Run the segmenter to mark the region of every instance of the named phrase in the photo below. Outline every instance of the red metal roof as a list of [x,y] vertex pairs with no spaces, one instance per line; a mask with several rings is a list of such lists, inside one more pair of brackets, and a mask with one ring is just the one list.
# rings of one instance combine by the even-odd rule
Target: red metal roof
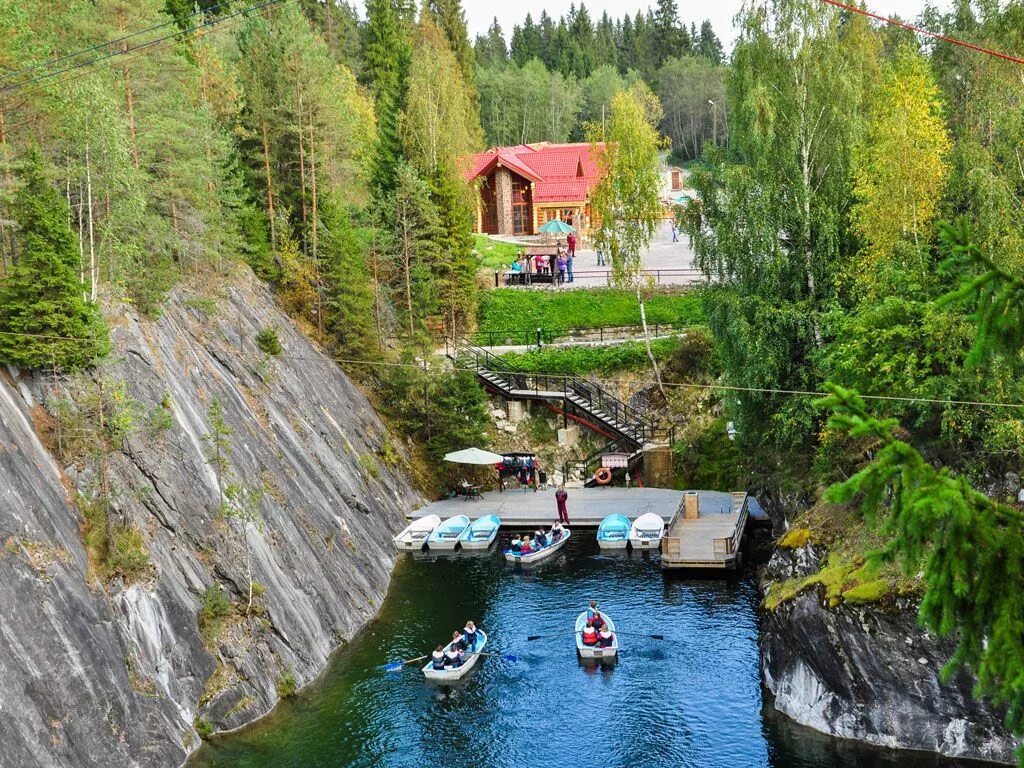
[[586,143],[560,144],[541,143],[508,147],[497,147],[476,155],[467,163],[466,180],[471,181],[481,176],[489,175],[499,163],[534,183],[534,202],[558,202],[585,201],[600,175],[596,155],[603,146]]

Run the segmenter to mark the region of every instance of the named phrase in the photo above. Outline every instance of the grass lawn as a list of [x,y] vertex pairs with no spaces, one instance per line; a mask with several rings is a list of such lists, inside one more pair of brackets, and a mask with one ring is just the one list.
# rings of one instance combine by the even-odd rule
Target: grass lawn
[[[621,371],[641,370],[651,367],[643,342],[629,342],[622,344],[603,346],[546,347],[540,350],[523,353],[507,353],[501,356],[508,364],[524,371],[567,375],[608,374]],[[677,337],[652,341],[652,350],[659,363],[665,362],[678,348],[680,341]]]
[[[482,293],[478,313],[478,327],[480,331],[518,331],[540,328],[552,330],[636,325],[640,325],[640,314],[635,294],[629,291],[614,289],[573,290],[569,291],[527,291],[512,289],[496,289]],[[681,293],[661,292],[652,295],[645,304],[648,324],[667,323],[686,326],[703,324],[705,320],[699,291],[692,290]]]
[[518,250],[515,245],[495,240],[485,235],[474,234],[474,247],[478,255],[480,266],[485,268],[496,269],[505,269],[515,260]]

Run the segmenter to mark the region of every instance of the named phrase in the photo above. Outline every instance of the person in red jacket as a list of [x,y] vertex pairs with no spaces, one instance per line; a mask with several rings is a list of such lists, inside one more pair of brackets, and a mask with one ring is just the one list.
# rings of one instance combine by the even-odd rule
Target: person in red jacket
[[598,634],[592,624],[588,621],[585,627],[582,631],[582,641],[584,645],[593,646],[597,644],[598,640]]

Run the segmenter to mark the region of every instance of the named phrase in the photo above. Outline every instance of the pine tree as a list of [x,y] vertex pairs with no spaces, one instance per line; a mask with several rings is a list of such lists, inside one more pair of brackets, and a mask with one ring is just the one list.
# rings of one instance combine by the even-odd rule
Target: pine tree
[[522,66],[531,60],[542,56],[541,33],[540,28],[533,22],[532,15],[528,13],[522,27],[516,26],[514,29],[510,47],[510,57],[517,65]]
[[460,0],[429,0],[428,6],[434,17],[435,22],[444,34],[462,72],[463,77],[467,83],[473,84],[475,72],[475,61],[474,52],[469,40],[465,15]]
[[0,284],[0,360],[14,365],[36,369],[55,367],[66,370],[88,367],[109,351],[108,331],[98,307],[84,298],[85,287],[79,276],[80,268],[78,246],[69,224],[70,214],[67,202],[46,180],[43,159],[37,149],[32,149],[19,173],[21,186],[16,194],[12,208],[18,226],[14,264]]
[[403,160],[400,123],[406,100],[408,68],[411,52],[407,34],[400,18],[390,0],[368,0],[364,44],[364,80],[372,89],[376,97],[378,123],[377,142],[371,165],[370,178],[371,187],[378,196],[384,195],[394,189],[398,167]]
[[438,290],[438,305],[444,321],[446,332],[457,338],[468,330],[475,316],[477,301],[476,271],[477,265],[472,248],[472,211],[469,201],[468,189],[454,169],[438,168],[431,183],[434,200],[438,213],[439,235],[436,240],[441,256],[437,262]]
[[[324,199],[322,212],[323,234],[322,249],[328,311],[327,329],[340,356],[347,359],[365,359],[373,357],[378,345],[373,321],[374,297],[367,257],[369,233],[356,227],[349,214],[336,195],[330,195]],[[367,370],[353,367],[353,373],[364,378]]]
[[724,57],[724,50],[721,42],[715,33],[710,21],[706,19],[702,24],[699,33],[693,37],[694,43],[695,53],[707,59],[716,65],[722,64]]

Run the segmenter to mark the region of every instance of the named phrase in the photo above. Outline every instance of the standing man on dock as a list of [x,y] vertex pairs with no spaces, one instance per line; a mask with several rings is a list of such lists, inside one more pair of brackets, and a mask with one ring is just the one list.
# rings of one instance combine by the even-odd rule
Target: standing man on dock
[[560,522],[566,525],[570,524],[567,508],[567,497],[568,495],[563,485],[559,485],[558,489],[555,494],[556,503]]

